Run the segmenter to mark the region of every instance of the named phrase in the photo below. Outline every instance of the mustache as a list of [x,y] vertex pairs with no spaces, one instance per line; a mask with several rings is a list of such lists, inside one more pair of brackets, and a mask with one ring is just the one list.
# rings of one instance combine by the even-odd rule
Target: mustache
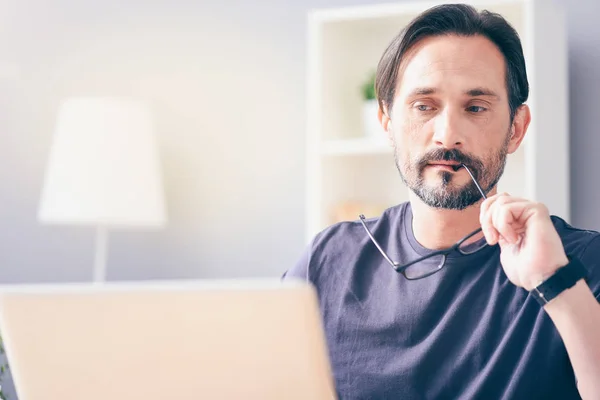
[[483,163],[477,158],[464,153],[457,149],[443,149],[439,148],[428,152],[421,157],[417,162],[418,171],[421,172],[430,163],[438,161],[455,162],[461,164],[465,164],[472,171],[476,178],[483,169]]

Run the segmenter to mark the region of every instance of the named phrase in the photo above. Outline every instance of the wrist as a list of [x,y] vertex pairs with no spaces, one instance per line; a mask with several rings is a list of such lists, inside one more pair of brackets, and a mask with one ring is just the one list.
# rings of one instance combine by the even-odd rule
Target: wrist
[[569,260],[565,254],[564,258],[558,261],[546,271],[537,274],[529,279],[527,286],[523,287],[528,291],[532,291],[537,287],[542,284],[553,276],[562,268],[569,264]]
[[540,283],[534,285],[530,291],[530,295],[534,297],[543,307],[566,290],[572,287],[580,280],[585,278],[587,274],[587,271],[583,265],[575,258],[568,258],[567,262],[564,266],[557,268],[555,272],[549,276]]

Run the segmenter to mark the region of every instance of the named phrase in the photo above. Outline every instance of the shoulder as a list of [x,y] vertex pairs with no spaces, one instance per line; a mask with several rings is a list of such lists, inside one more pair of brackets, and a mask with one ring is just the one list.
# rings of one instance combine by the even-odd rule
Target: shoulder
[[[315,236],[313,243],[312,250],[315,256],[321,255],[334,256],[360,247],[360,244],[369,240],[368,235],[360,220],[340,222],[325,229]],[[364,221],[366,226],[372,231],[380,230],[401,224],[404,213],[409,203],[402,203],[402,204],[386,209],[380,216],[366,219]]]
[[600,232],[592,230],[577,228],[571,225],[558,216],[551,216],[552,222],[560,237],[567,255],[578,259],[585,266],[588,271],[588,283],[596,297],[600,296]]
[[596,248],[600,247],[600,232],[592,230],[578,228],[571,225],[561,218],[553,215],[551,219],[555,228],[561,239],[567,253],[576,256],[580,256],[587,251],[589,247]]
[[[287,277],[292,276],[314,282],[336,273],[335,268],[348,262],[351,258],[350,256],[360,251],[370,239],[361,222],[361,220],[339,222],[326,228],[314,236],[295,266],[283,275]],[[383,212],[380,216],[366,219],[365,223],[372,231],[400,224],[408,202],[389,208]]]

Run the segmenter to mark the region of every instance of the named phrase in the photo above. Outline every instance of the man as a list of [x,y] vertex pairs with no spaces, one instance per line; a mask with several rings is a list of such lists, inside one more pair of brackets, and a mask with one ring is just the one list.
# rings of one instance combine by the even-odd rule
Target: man
[[[317,288],[339,398],[347,399],[600,399],[600,233],[573,228],[558,217],[550,216],[544,205],[496,191],[508,155],[518,149],[530,123],[526,69],[520,41],[515,31],[497,14],[476,11],[467,5],[442,5],[419,15],[390,45],[379,62],[376,81],[380,121],[393,144],[397,168],[410,191],[410,202],[387,209],[379,218],[337,224],[318,234],[299,263],[283,276],[307,279]],[[470,236],[447,252],[441,253],[466,236]]]

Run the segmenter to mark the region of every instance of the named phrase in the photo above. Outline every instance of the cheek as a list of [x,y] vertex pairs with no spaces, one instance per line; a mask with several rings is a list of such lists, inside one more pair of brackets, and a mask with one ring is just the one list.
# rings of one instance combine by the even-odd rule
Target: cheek
[[422,156],[424,152],[428,150],[428,141],[432,136],[427,132],[432,130],[430,126],[432,121],[427,121],[422,119],[406,116],[401,121],[403,122],[398,126],[395,134],[398,155],[405,162],[417,159]]
[[485,150],[486,154],[496,154],[506,148],[510,149],[511,141],[510,142],[511,132],[508,127],[496,128],[498,129],[483,132],[483,133],[478,140],[478,147]]
[[421,118],[417,118],[409,114],[407,115],[401,116],[396,120],[402,121],[396,134],[399,140],[403,142],[411,145],[426,141],[428,136],[426,132],[431,122]]

